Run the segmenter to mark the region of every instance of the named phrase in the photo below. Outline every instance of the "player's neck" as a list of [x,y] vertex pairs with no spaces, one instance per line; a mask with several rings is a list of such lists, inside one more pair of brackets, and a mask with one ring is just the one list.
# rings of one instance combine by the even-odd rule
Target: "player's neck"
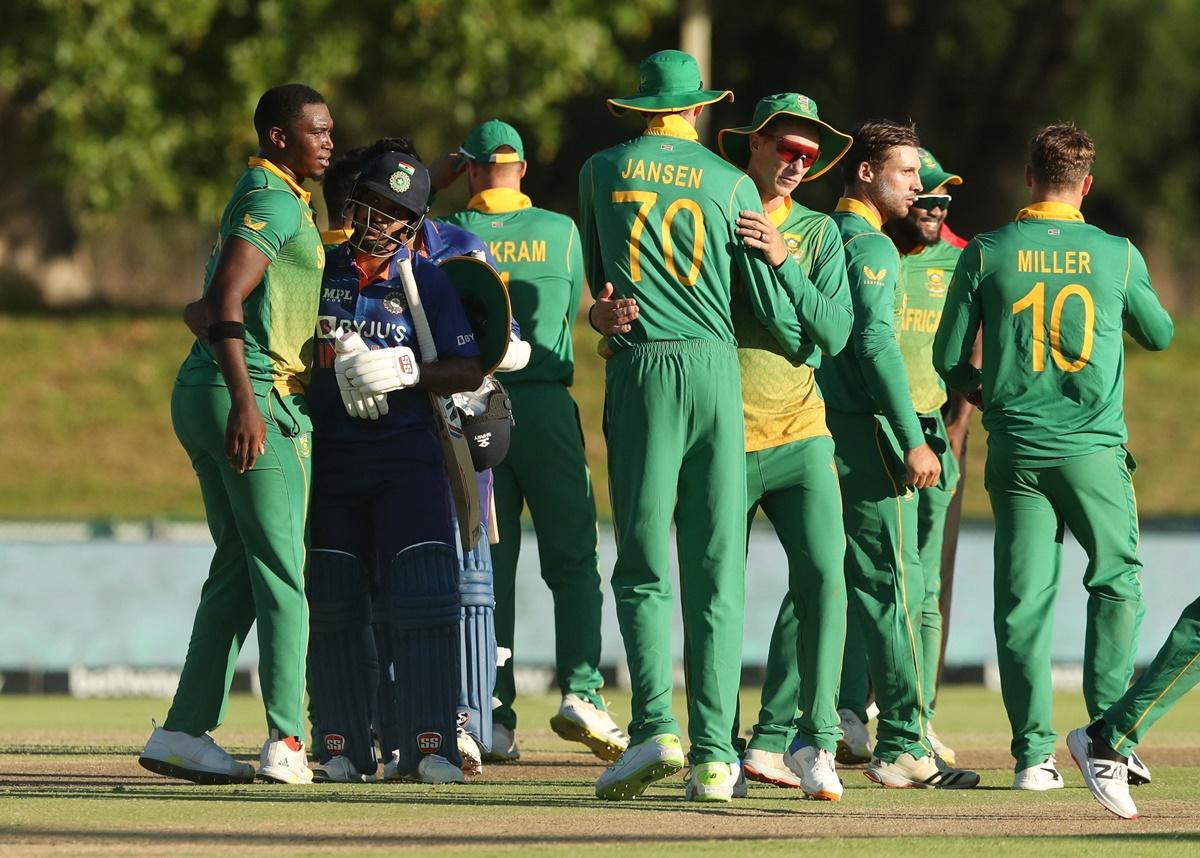
[[1058,203],[1068,205],[1077,210],[1081,210],[1083,196],[1080,192],[1043,189],[1035,186],[1031,193],[1031,204],[1046,203]]

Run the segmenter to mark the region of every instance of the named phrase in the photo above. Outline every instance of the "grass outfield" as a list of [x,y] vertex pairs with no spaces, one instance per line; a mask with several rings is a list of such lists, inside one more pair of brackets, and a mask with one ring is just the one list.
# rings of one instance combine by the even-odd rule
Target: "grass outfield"
[[[550,695],[520,700],[522,759],[510,765],[487,764],[484,776],[458,788],[397,784],[201,787],[150,775],[134,759],[150,730],[149,718],[162,718],[166,704],[159,700],[76,700],[65,698],[4,698],[0,740],[0,855],[69,852],[74,855],[228,854],[374,854],[402,850],[469,855],[504,852],[554,854],[622,850],[669,854],[768,855],[820,850],[821,855],[955,854],[966,849],[994,854],[1093,855],[1098,847],[1138,855],[1178,854],[1200,846],[1200,695],[1192,695],[1160,722],[1142,750],[1155,782],[1134,792],[1142,817],[1133,823],[1110,816],[1092,800],[1064,748],[1058,753],[1067,788],[1042,795],[1007,790],[1011,777],[1006,724],[998,695],[975,687],[944,690],[937,720],[940,735],[959,751],[960,763],[981,770],[983,785],[970,792],[884,790],[869,783],[858,768],[841,768],[847,791],[841,804],[801,801],[794,792],[752,784],[750,798],[719,806],[684,803],[680,776],[661,782],[636,801],[608,803],[593,798],[592,784],[602,765],[587,753],[557,739],[545,726],[558,700]],[[260,702],[248,696],[235,697],[217,739],[234,754],[255,762],[262,734]],[[1056,728],[1063,734],[1084,716],[1080,694],[1056,696]],[[616,693],[611,701],[619,720],[628,712],[628,698]],[[754,694],[745,692],[742,711],[754,711]]]
[[[0,439],[0,519],[202,519],[203,512],[193,473],[170,428],[169,389],[191,339],[177,318],[156,316],[0,316],[0,325],[18,334],[19,345],[0,354]],[[1143,516],[1192,516],[1200,514],[1200,432],[1183,431],[1200,423],[1200,398],[1176,394],[1182,379],[1189,379],[1200,356],[1200,319],[1179,320],[1174,344],[1164,354],[1150,354],[1134,346],[1127,349],[1127,412],[1133,452],[1140,464],[1137,479],[1138,498]],[[581,318],[576,326],[577,378],[573,393],[579,403],[600,514],[608,518],[607,471],[602,433],[603,366],[595,351],[595,335]],[[984,434],[978,424],[973,435],[964,503],[967,517],[991,518],[982,484]],[[25,381],[34,372],[38,383]]]

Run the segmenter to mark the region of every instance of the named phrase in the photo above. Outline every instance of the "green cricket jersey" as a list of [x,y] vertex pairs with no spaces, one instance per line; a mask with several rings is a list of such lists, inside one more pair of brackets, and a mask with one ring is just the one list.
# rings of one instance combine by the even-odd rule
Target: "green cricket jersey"
[[[732,305],[732,316],[737,337],[742,386],[746,452],[756,452],[805,438],[828,435],[824,406],[812,369],[820,363],[822,353],[812,344],[801,357],[805,362],[798,367],[783,353],[777,340],[758,320],[744,290],[735,287]],[[827,315],[832,327],[824,337],[831,350],[841,349],[852,327],[852,311],[840,234],[830,218],[785,198],[783,205],[768,214],[782,234],[792,260],[821,294],[843,311]]]
[[572,331],[584,284],[583,261],[578,231],[573,221],[567,216],[532,206],[529,196],[505,187],[483,190],[469,201],[468,210],[451,215],[445,221],[473,232],[486,243],[508,288],[513,316],[520,325],[521,337],[531,345],[530,363],[521,370],[501,374],[505,383],[533,381],[573,382],[574,361]]
[[732,282],[740,278],[754,313],[790,357],[806,355],[812,344],[805,336],[799,319],[819,320],[809,331],[815,339],[827,328],[823,321],[835,311],[789,257],[777,277],[760,251],[747,249],[736,234],[736,219],[740,210],[762,210],[752,179],[697,142],[694,129],[676,115],[656,117],[642,136],[598,153],[586,162],[580,173],[580,223],[586,276],[594,294],[611,281],[615,298],[634,297],[641,313],[631,332],[608,338],[614,352],[647,342],[690,340],[717,341],[736,345],[730,306]]
[[901,288],[897,334],[910,386],[914,406],[919,414],[928,414],[940,408],[947,399],[945,387],[933,364],[933,342],[942,314],[950,279],[962,250],[940,239],[935,245],[919,247],[900,258]]
[[[243,238],[267,256],[270,262],[261,282],[253,289],[242,306],[246,328],[245,357],[251,381],[257,388],[262,384],[272,385],[284,393],[303,393],[311,366],[313,341],[324,263],[324,249],[310,203],[310,194],[268,160],[252,157],[221,217],[218,237],[206,270],[204,290],[208,289],[222,246],[231,237]],[[225,384],[210,346],[197,339],[182,366],[176,381],[186,385]]]
[[[1020,211],[1015,222],[976,237],[966,246],[955,271],[934,347],[935,366],[950,387],[967,395],[982,386],[989,452],[1018,467],[1049,466],[1126,442],[1127,436],[1123,407],[1123,330],[1151,351],[1167,347],[1173,334],[1173,323],[1154,292],[1143,257],[1128,239],[1112,235],[1085,223],[1078,210],[1064,203],[1041,202]],[[983,372],[969,365],[969,358],[977,328],[983,322]]]
[[872,211],[855,199],[841,198],[832,216],[842,239],[854,318],[850,346],[833,358],[822,363],[817,372],[817,379],[829,409],[849,413],[883,414],[905,452],[926,443],[913,402],[896,333],[896,313],[901,301],[899,254],[891,240],[881,230],[881,223]]

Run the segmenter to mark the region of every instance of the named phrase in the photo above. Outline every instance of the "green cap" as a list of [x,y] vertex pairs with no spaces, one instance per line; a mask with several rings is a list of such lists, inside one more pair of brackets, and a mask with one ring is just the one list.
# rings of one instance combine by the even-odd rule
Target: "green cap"
[[[525,160],[522,139],[514,127],[498,119],[492,119],[473,128],[460,148],[460,153],[471,160],[498,163],[513,163]],[[512,147],[516,153],[497,153],[497,149],[504,146]]]
[[919,148],[918,153],[921,165],[919,175],[924,193],[928,193],[943,184],[954,185],[962,184],[962,178],[956,174],[950,173],[945,170],[931,152],[924,148]]
[[511,306],[506,288],[498,273],[483,260],[472,256],[459,256],[446,259],[439,266],[452,282],[474,333],[480,352],[480,360],[485,372],[490,373],[501,361],[507,349],[510,338],[512,322]]
[[652,54],[642,61],[639,68],[639,85],[636,95],[608,99],[607,104],[612,113],[619,116],[625,110],[655,113],[677,112],[699,105],[709,104],[726,99],[733,101],[733,92],[726,90],[703,90],[698,65],[694,57],[682,51],[667,50]]
[[820,155],[801,181],[808,182],[818,178],[836,164],[849,149],[853,141],[851,136],[837,130],[819,118],[817,103],[807,96],[794,92],[766,96],[758,101],[751,124],[747,126],[723,129],[718,133],[718,147],[722,156],[740,168],[745,169],[749,163],[750,153],[748,139],[751,134],[759,131],[776,117],[783,115],[814,122],[820,129]]

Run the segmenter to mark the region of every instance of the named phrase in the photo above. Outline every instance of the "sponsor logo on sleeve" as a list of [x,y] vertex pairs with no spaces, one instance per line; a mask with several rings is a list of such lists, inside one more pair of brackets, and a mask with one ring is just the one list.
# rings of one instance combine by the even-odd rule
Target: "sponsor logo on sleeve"
[[863,274],[868,282],[881,286],[888,271],[885,267],[877,271],[866,265],[863,265]]
[[254,221],[251,217],[249,213],[245,213],[243,220],[243,224],[250,229],[256,232],[260,231],[267,226],[268,222],[266,220],[260,221]]

